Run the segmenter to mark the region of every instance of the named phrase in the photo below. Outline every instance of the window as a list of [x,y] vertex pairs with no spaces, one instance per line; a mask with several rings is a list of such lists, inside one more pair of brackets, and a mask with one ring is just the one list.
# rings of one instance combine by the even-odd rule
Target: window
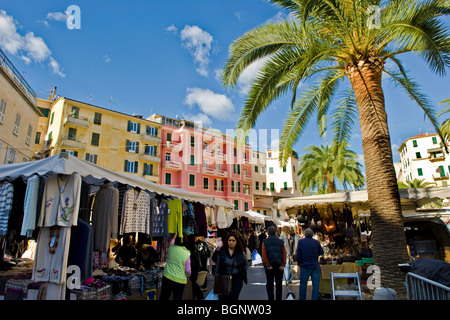
[[190,174],[189,177],[189,186],[191,187],[195,187],[195,176],[194,174]]
[[223,191],[224,181],[220,179],[214,179],[214,190],[217,191]]
[[31,140],[32,131],[32,127],[33,126],[29,125],[26,139],[26,144],[29,145]]
[[9,146],[8,145],[6,151],[5,162],[3,163],[7,164],[14,163],[16,159],[17,153],[17,151]]
[[250,195],[250,185],[248,184],[244,184],[244,186],[243,191],[244,195]]
[[156,156],[157,152],[157,147],[153,145],[147,145],[146,143],[144,153],[147,155]]
[[249,209],[249,207],[248,202],[244,202],[244,211],[248,211]]
[[93,123],[99,125],[101,125],[102,114],[101,113],[95,112],[94,119]]
[[191,147],[195,147],[195,137],[194,136],[190,136],[190,143]]
[[195,156],[194,155],[190,155],[190,165],[193,166],[195,165]]
[[66,153],[73,156],[78,157],[78,151],[69,150],[63,149],[61,149],[61,153]]
[[150,164],[144,163],[143,171],[143,175],[148,175],[152,176],[153,174],[153,164]]
[[5,100],[3,99],[1,100],[0,109],[0,124],[3,124],[5,112],[6,112],[6,104],[7,104]]
[[205,177],[203,179],[203,189],[207,189],[209,188],[208,184],[209,186],[209,179]]
[[146,125],[146,134],[149,135],[156,137],[158,136],[158,128],[153,127]]
[[261,174],[265,174],[266,173],[266,169],[267,168],[263,167],[261,169]]
[[240,164],[233,164],[233,170],[234,174],[240,174]]
[[133,133],[138,133],[139,135],[140,131],[140,123],[129,121],[128,122],[127,131]]
[[423,176],[423,172],[422,168],[418,168],[417,171],[418,169],[418,176]]
[[258,166],[255,166],[254,169],[255,169],[255,173],[258,172]]
[[167,185],[171,185],[171,173],[165,173],[165,184]]
[[137,173],[138,171],[138,161],[131,161],[125,160],[124,171],[130,173]]
[[86,153],[85,160],[95,164],[97,164],[97,162],[98,156],[95,154]]
[[274,172],[273,167],[269,167],[269,173],[273,174]]
[[255,184],[255,190],[259,190],[259,181],[256,181]]
[[446,175],[445,176],[445,171],[443,166],[439,166],[440,172],[440,177],[445,177]]
[[264,192],[266,189],[266,182],[263,182],[262,189]]
[[275,190],[275,185],[272,181],[270,184],[270,190],[273,191]]
[[54,118],[54,112],[51,113],[50,122],[50,126],[53,122]]
[[238,180],[237,185],[237,191],[236,192],[240,193],[240,183]]
[[72,105],[71,116],[78,119],[79,117],[79,107],[73,106]]
[[139,142],[134,141],[126,140],[126,151],[132,153],[139,153]]
[[283,172],[286,172],[286,167],[283,167]]
[[288,188],[288,183],[286,182],[284,182],[284,190],[287,190]]
[[437,137],[432,137],[433,144],[437,144]]
[[167,133],[167,137],[166,135],[167,138],[167,141],[172,141],[172,133]]
[[413,147],[417,147],[418,146],[417,141],[418,140],[413,140]]
[[231,191],[234,192],[235,192],[235,182],[233,181],[231,181]]
[[99,144],[100,134],[96,133],[92,133],[91,145],[95,146],[99,146]]
[[35,144],[39,144],[40,142],[41,132],[36,132],[35,140]]
[[235,205],[234,210],[239,210],[239,201],[238,200],[234,200],[234,207]]
[[75,141],[76,141],[76,136],[77,130],[74,128],[70,128],[69,126],[68,133],[68,140]]
[[420,152],[416,152],[416,157],[417,159],[421,159],[421,156]]
[[20,114],[17,113],[16,116],[16,118],[14,126],[13,132],[16,136],[18,133],[18,132],[20,124],[21,117]]
[[165,153],[165,161],[170,162],[171,160],[171,154],[169,153]]

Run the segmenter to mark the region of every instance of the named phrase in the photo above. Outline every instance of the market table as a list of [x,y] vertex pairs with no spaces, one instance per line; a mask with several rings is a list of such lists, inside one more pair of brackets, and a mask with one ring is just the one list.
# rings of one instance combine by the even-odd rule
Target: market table
[[[331,294],[330,274],[331,272],[336,273],[354,273],[358,272],[358,267],[356,263],[350,262],[345,262],[341,264],[332,264],[320,265],[321,272],[320,275],[319,293],[324,294]],[[347,279],[335,279],[335,283],[339,285],[347,285]]]

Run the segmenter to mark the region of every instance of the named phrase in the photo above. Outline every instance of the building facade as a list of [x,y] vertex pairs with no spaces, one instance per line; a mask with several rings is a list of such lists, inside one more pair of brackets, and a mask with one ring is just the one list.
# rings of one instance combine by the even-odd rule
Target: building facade
[[400,163],[395,165],[398,182],[412,181],[415,179],[423,179],[427,182],[439,187],[445,187],[449,185],[450,162],[450,158],[438,134],[427,134],[418,135],[410,138],[403,142],[398,150],[400,154]]
[[114,111],[78,101],[62,97],[57,97],[51,103],[41,100],[38,104],[43,110],[50,107],[48,114],[48,126],[43,141],[42,152],[45,157],[60,153],[65,152],[117,172],[123,172],[134,175],[138,175],[155,183],[159,182],[160,145],[161,137],[160,124],[144,119],[140,116],[133,116]]
[[287,219],[289,217],[282,217],[277,205],[277,201],[281,198],[293,197],[297,197],[302,195],[298,188],[299,182],[299,177],[297,173],[299,166],[299,161],[297,155],[291,155],[288,160],[286,167],[281,167],[279,161],[279,151],[274,149],[269,149],[264,152],[253,151],[253,156],[256,160],[253,166],[253,183],[254,209],[256,212],[271,216],[275,218]]
[[35,151],[35,142],[36,130],[39,118],[42,114],[38,108],[35,93],[26,81],[3,52],[0,49],[0,164],[24,162],[33,160]]
[[251,153],[249,146],[239,147],[234,138],[223,135],[220,131],[201,127],[192,122],[181,119],[175,119],[156,114],[148,118],[161,124],[161,159],[160,184],[183,189],[193,193],[203,194],[216,198],[220,198],[233,204],[236,210],[247,211],[252,209],[252,196]]

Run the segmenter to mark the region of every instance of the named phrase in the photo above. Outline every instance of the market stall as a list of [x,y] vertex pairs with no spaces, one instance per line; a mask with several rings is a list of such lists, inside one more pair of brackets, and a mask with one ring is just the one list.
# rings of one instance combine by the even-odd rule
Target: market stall
[[[146,292],[154,298],[162,277],[169,241],[173,234],[200,234],[208,237],[206,211],[221,208],[226,204],[214,198],[190,193],[185,190],[161,186],[140,177],[115,172],[67,154],[63,153],[38,161],[0,166],[0,194],[3,204],[0,210],[0,240],[2,249],[0,263],[0,299],[20,299],[31,298],[52,300],[73,299],[123,299],[138,294],[142,297]],[[116,257],[125,244],[123,240],[129,236],[138,247],[152,247],[154,251],[154,260],[151,267],[146,267],[116,262]],[[141,252],[136,252],[135,262]],[[35,293],[28,296],[28,291]]]
[[[278,200],[278,208],[297,220],[301,229],[310,228],[315,232],[315,238],[321,242],[325,252],[320,261],[321,267],[321,278],[320,293],[330,293],[329,272],[349,272],[349,270],[358,270],[362,276],[364,282],[364,270],[373,263],[371,235],[370,208],[368,200],[367,191],[348,192],[282,199]],[[426,189],[399,189],[403,216],[416,213],[416,209],[435,200],[450,198],[450,188],[428,188]]]

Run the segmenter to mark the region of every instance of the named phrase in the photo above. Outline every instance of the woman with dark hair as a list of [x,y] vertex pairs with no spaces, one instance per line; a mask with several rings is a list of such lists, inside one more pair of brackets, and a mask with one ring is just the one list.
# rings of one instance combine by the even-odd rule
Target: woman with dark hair
[[232,292],[228,295],[219,295],[219,300],[238,300],[244,282],[247,283],[247,275],[248,263],[240,237],[235,232],[230,232],[225,236],[222,247],[218,251],[215,274],[225,275],[230,273],[232,276]]

